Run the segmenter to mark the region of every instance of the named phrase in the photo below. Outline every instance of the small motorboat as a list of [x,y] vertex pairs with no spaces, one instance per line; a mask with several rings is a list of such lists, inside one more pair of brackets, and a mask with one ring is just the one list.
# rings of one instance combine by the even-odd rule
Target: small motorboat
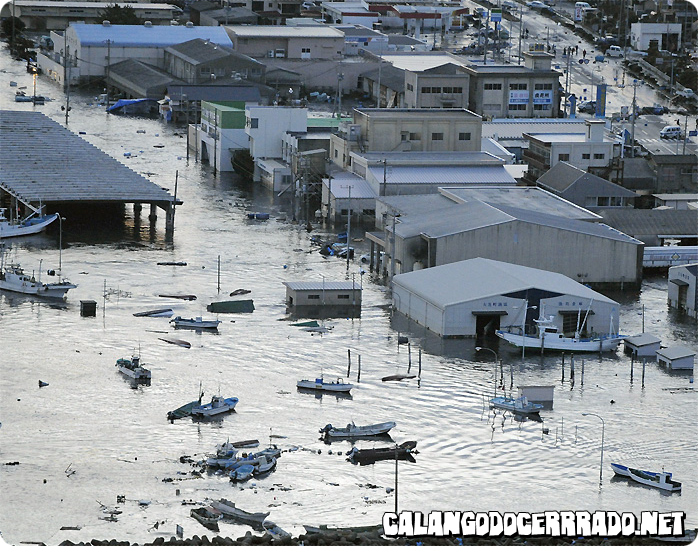
[[356,426],[353,422],[342,428],[338,428],[328,424],[318,432],[332,438],[353,438],[373,436],[387,434],[390,430],[396,426],[396,422],[387,422],[370,425]]
[[490,399],[490,406],[497,408],[511,411],[515,413],[528,414],[538,413],[543,408],[543,404],[536,404],[529,401],[523,396],[516,398],[502,396]]
[[273,457],[269,458],[265,456],[262,456],[262,460],[255,466],[253,473],[256,476],[272,471],[276,467],[277,459]]
[[269,514],[269,512],[248,512],[237,507],[235,503],[223,498],[218,501],[214,501],[211,506],[219,511],[220,511],[223,516],[232,518],[249,523],[261,525]]
[[177,328],[209,329],[217,329],[221,321],[213,319],[215,320],[204,319],[201,317],[190,318],[186,319],[178,316],[169,321]]
[[229,476],[231,481],[243,481],[249,479],[253,475],[255,468],[252,464],[244,464],[234,469],[229,472]]
[[347,393],[353,388],[353,384],[345,383],[340,377],[335,381],[329,382],[325,382],[323,377],[313,380],[304,379],[297,382],[297,388],[318,391],[336,392]]
[[151,371],[142,367],[139,355],[133,355],[130,359],[126,358],[121,358],[117,360],[116,364],[115,364],[119,372],[137,381],[146,381],[151,379]]
[[221,516],[220,512],[204,507],[191,509],[190,514],[193,518],[200,522],[205,527],[216,532],[219,532],[218,522]]
[[233,411],[238,401],[237,397],[224,398],[223,396],[214,395],[210,403],[198,405],[192,408],[191,413],[193,417],[208,417],[228,412]]
[[652,487],[658,488],[666,491],[675,492],[681,491],[682,487],[682,483],[672,480],[672,474],[668,472],[654,472],[632,468],[615,463],[610,463],[613,469],[615,474],[629,478],[636,482]]

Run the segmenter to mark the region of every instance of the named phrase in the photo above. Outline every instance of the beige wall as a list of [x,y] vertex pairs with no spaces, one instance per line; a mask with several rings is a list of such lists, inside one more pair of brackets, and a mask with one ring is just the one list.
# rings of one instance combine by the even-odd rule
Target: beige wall
[[[434,75],[405,72],[405,108],[468,108],[469,102],[469,84],[470,76],[466,74],[444,75]],[[459,88],[460,92],[454,92],[453,88]],[[430,92],[425,92],[425,88],[429,88]],[[433,92],[435,87],[439,91]]]

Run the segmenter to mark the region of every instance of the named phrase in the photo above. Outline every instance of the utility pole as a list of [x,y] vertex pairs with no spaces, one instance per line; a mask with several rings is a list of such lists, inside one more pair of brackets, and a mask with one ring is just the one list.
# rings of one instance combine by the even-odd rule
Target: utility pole
[[112,42],[110,39],[106,39],[107,47],[107,55],[106,78],[106,108],[108,111],[110,104],[109,90],[110,82],[110,46]]
[[631,140],[631,158],[635,158],[635,129],[636,107],[636,91],[638,82],[635,78],[633,81],[633,96],[632,109]]
[[517,64],[521,65],[522,45],[522,18],[523,6],[519,6],[520,17],[519,20],[519,34],[518,55],[518,60]]
[[383,164],[383,177],[382,192],[381,196],[386,196],[387,192],[387,159],[384,158],[382,162]]
[[393,216],[392,223],[391,251],[391,288],[392,286],[392,281],[395,275],[395,244],[396,238],[395,234],[396,216],[397,216],[394,209],[392,215]]
[[686,153],[687,130],[688,116],[688,114],[686,114],[684,126],[684,130],[683,149],[683,155],[687,154]]
[[69,117],[70,107],[70,63],[70,59],[69,48],[66,44],[66,54],[64,58],[64,90],[66,94],[65,117],[65,122],[67,127]]
[[337,119],[341,121],[341,104],[342,96],[341,83],[344,79],[344,75],[341,71],[338,75],[337,102],[336,100],[337,108]]
[[381,40],[380,45],[379,65],[378,70],[377,91],[376,104],[379,109],[381,105],[381,74],[383,61],[382,58],[382,53],[383,43]]
[[181,99],[182,104],[186,104],[185,109],[186,107],[186,153],[187,165],[189,162],[189,156],[190,148],[189,139],[190,141],[189,134],[189,105],[188,98],[186,94],[181,94]]
[[564,112],[564,117],[567,118],[567,113],[569,94],[569,83],[570,79],[571,61],[571,54],[568,50],[567,57],[567,61],[566,80],[565,89]]
[[483,65],[486,65],[487,57],[488,38],[489,30],[490,14],[490,10],[487,11],[487,16],[485,28],[485,39],[484,46]]

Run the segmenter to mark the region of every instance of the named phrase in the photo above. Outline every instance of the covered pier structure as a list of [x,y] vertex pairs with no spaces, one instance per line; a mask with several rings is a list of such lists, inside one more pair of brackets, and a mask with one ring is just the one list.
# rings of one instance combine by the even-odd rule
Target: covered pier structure
[[45,213],[68,207],[75,208],[93,207],[89,214],[94,214],[96,209],[129,203],[134,204],[134,214],[137,222],[143,204],[150,204],[150,222],[155,222],[157,208],[164,209],[166,216],[165,236],[168,241],[173,238],[175,207],[182,202],[166,190],[126,166],[42,113],[0,110],[0,133],[3,139],[0,143],[0,207],[8,208],[14,216],[26,216],[43,208]]

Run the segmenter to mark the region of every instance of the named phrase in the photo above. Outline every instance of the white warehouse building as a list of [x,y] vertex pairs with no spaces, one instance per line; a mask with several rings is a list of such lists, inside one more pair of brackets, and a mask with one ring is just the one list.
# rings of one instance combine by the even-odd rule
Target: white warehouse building
[[533,327],[533,321],[541,315],[551,317],[556,326],[566,335],[573,336],[578,329],[583,336],[598,333],[618,332],[619,320],[619,304],[603,295],[561,274],[483,258],[476,258],[397,275],[393,279],[393,307],[397,311],[442,337],[474,337],[486,334],[494,335],[494,330],[521,327],[525,323],[529,332]]

